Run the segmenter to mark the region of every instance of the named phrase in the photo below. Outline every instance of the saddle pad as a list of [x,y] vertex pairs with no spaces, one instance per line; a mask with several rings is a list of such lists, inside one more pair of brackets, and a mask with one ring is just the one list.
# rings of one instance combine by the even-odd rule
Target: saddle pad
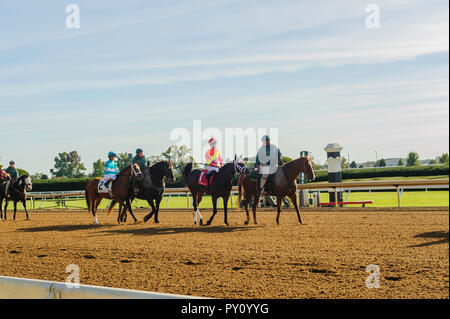
[[98,192],[99,194],[106,193],[111,193],[112,191],[112,180],[106,188],[105,184],[107,180],[107,179],[104,178],[100,180],[98,184]]
[[198,180],[198,184],[204,186],[208,187],[208,181],[206,177],[206,172],[208,171],[204,170],[203,170],[200,175]]

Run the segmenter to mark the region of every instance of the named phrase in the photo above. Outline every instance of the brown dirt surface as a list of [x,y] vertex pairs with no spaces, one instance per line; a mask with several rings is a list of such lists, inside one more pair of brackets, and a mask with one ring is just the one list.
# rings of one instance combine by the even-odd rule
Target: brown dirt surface
[[[81,271],[81,283],[95,285],[219,298],[449,298],[449,211],[379,211],[373,212],[361,210],[348,212],[303,212],[305,224],[300,226],[293,211],[283,211],[280,226],[275,225],[275,212],[259,212],[259,225],[244,226],[244,213],[230,212],[230,226],[223,226],[223,212],[219,213],[211,226],[193,226],[192,213],[164,211],[160,213],[161,224],[156,225],[152,222],[120,225],[115,224],[115,216],[106,217],[104,211],[99,214],[100,225],[96,226],[87,212],[47,211],[31,212],[31,221],[25,221],[21,212],[17,221],[0,221],[0,275],[59,281],[65,281],[67,264],[77,264]],[[380,272],[380,288],[366,288],[366,267],[370,264],[378,265]],[[142,221],[145,212],[139,210],[136,215]],[[209,218],[210,212],[202,211],[204,219]]]

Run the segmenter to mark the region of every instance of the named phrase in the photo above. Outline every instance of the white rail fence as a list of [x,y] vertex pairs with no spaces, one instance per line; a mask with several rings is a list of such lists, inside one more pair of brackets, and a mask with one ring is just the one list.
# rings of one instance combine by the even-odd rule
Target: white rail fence
[[40,280],[28,279],[12,277],[0,276],[0,299],[196,299],[197,297],[149,292],[143,291],[114,288],[100,287],[102,286],[78,285],[77,287],[72,284]]
[[[314,183],[297,185],[297,191],[304,190],[308,192],[348,192],[347,196],[353,191],[395,191],[397,194],[398,207],[401,207],[401,196],[404,190],[420,190],[449,189],[449,179],[437,179],[435,180],[413,180],[393,181],[389,180],[385,181],[351,182],[333,183]],[[31,201],[32,207],[35,210],[40,200],[40,208],[50,208],[47,206],[43,207],[47,200],[55,201],[55,207],[66,208],[71,206],[66,204],[72,200],[84,198],[84,191],[76,191],[72,192],[33,193],[26,194]],[[169,200],[174,196],[186,196],[186,207],[190,208],[191,204],[190,193],[187,187],[182,188],[166,188],[165,192],[166,208],[168,208]],[[238,193],[238,189],[235,185],[232,190],[230,205],[232,208],[234,204],[233,196]]]

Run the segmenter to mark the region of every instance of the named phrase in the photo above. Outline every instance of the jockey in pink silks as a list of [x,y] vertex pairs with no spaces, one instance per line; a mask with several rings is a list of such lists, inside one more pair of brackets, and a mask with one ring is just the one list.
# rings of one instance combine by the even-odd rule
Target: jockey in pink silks
[[206,163],[207,165],[205,169],[206,169],[208,174],[214,172],[216,173],[220,171],[219,170],[223,165],[223,159],[219,150],[216,148],[217,142],[215,138],[211,138],[208,142],[208,144],[212,147],[206,151],[205,155]]

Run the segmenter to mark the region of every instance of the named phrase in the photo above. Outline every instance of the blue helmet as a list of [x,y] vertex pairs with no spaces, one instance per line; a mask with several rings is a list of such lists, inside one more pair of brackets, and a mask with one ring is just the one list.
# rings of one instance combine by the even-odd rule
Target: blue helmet
[[117,157],[116,153],[112,151],[111,150],[108,154],[108,157],[115,156],[113,157]]

